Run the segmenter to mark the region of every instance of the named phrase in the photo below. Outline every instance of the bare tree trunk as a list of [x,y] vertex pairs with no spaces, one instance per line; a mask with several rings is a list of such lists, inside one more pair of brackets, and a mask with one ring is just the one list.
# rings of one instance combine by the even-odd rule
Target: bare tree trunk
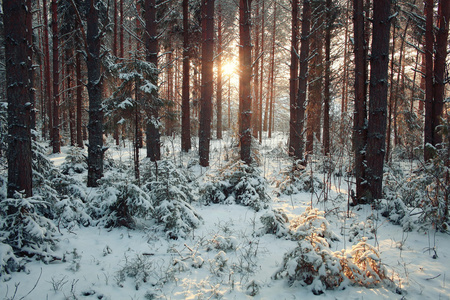
[[217,100],[216,98],[217,104],[217,139],[222,139],[222,122],[223,124],[222,117],[222,97],[223,93],[222,70],[222,61],[223,43],[222,38],[223,40],[222,31],[222,11],[220,2],[219,1],[218,12],[218,47],[217,70]]
[[298,55],[299,51],[298,44],[298,33],[299,35],[298,21],[299,15],[298,17],[299,0],[292,0],[292,14],[291,41],[291,53],[290,76],[289,96],[290,98],[290,115],[289,148],[288,152],[290,156],[293,156],[295,151],[295,147],[297,147],[299,143],[298,138],[302,135],[295,132],[298,128],[297,111],[296,113],[297,101],[298,79]]
[[74,74],[74,63],[73,59],[74,52],[73,48],[65,48],[66,60],[66,86],[67,84],[66,91],[66,102],[68,105],[69,121],[70,143],[71,147],[76,145],[76,125],[73,94],[73,90],[74,86],[73,82]]
[[[161,155],[160,146],[160,134],[158,126],[159,118],[159,106],[160,106],[157,92],[155,90],[151,96],[146,132],[147,134],[147,156],[153,161],[160,160]],[[146,31],[144,37],[147,53],[147,61],[154,64],[156,68],[158,65],[158,45],[157,32],[156,9],[156,0],[145,0],[145,9]],[[157,76],[156,74],[152,83],[157,87]]]
[[303,0],[303,6],[302,29],[301,37],[300,60],[300,64],[299,81],[296,110],[296,116],[297,122],[295,130],[295,139],[296,143],[293,147],[294,151],[294,158],[298,160],[303,160],[303,133],[305,110],[307,87],[309,48],[309,43],[311,16],[311,5],[310,0]]
[[103,158],[105,149],[103,147],[103,121],[102,98],[102,80],[100,56],[101,41],[99,31],[99,13],[96,7],[97,0],[89,0],[89,9],[87,17],[87,43],[88,49],[87,59],[88,81],[87,87],[89,96],[89,120],[88,129],[89,133],[88,158],[88,176],[87,187],[95,187],[99,185],[98,180],[103,177]]
[[333,21],[331,18],[332,16],[331,12],[332,8],[332,0],[326,0],[326,23],[327,25],[325,31],[325,64],[324,101],[324,107],[323,111],[324,115],[323,120],[323,150],[325,155],[330,154],[330,104],[331,100],[330,89],[331,81],[330,76],[331,70],[330,66],[331,62],[331,29]]
[[426,0],[425,5],[426,31],[425,29],[425,98],[424,143],[424,160],[427,161],[431,159],[434,151],[431,149],[430,145],[434,145],[435,124],[433,118],[433,56],[434,46],[433,23],[433,12],[434,0]]
[[30,72],[28,58],[28,49],[32,46],[28,44],[27,31],[26,25],[27,13],[26,1],[12,0],[3,0],[3,12],[5,36],[6,77],[7,95],[8,105],[7,109],[8,115],[8,150],[7,154],[8,168],[8,179],[7,196],[12,198],[16,192],[20,192],[24,191],[26,197],[32,196],[32,167],[31,162],[32,158],[31,141],[31,110],[34,108],[29,103],[32,86],[30,84]]
[[82,114],[83,110],[82,95],[83,83],[81,71],[81,53],[77,53],[76,56],[76,76],[77,80],[76,97],[76,114],[77,112],[76,120],[77,142],[77,146],[81,148],[84,148],[83,140],[82,123]]
[[[36,112],[35,107],[36,109],[35,96],[34,81],[33,58],[33,27],[32,20],[33,16],[32,1],[30,0],[26,0],[27,7],[27,11],[28,11],[26,19],[27,33],[28,45],[28,60],[27,60],[29,71],[29,76],[30,84],[31,88],[29,97],[29,101],[32,107],[31,112],[31,123],[30,125],[32,130],[36,130]],[[32,136],[32,138],[36,139],[36,136]]]
[[444,105],[444,99],[446,76],[446,62],[448,43],[448,39],[450,16],[450,1],[440,1],[438,11],[439,16],[438,23],[438,30],[436,34],[435,54],[434,63],[433,100],[433,111],[432,115],[433,121],[433,127],[434,134],[433,145],[442,148],[442,134],[438,130],[438,126],[441,125],[441,121]]
[[58,25],[57,0],[52,0],[52,30],[53,52],[53,124],[52,139],[53,153],[60,153],[61,149],[60,132],[60,113],[59,108],[60,104],[59,85],[59,48]]
[[201,105],[200,119],[199,136],[199,147],[200,165],[204,167],[209,166],[210,143],[211,137],[212,106],[213,84],[214,33],[214,0],[202,0],[202,54]]
[[182,95],[182,128],[181,137],[182,147],[182,151],[187,152],[191,149],[191,141],[190,118],[190,84],[189,67],[190,63],[189,54],[190,50],[189,39],[189,9],[188,0],[183,0],[183,72]]
[[370,82],[369,107],[369,116],[367,142],[367,178],[369,182],[369,190],[371,194],[371,201],[382,198],[382,186],[386,136],[388,77],[389,47],[390,23],[390,10],[391,0],[378,0],[373,3],[373,30],[372,41]]
[[48,17],[47,0],[43,0],[43,10],[44,28],[43,26],[44,34],[44,76],[45,80],[46,100],[45,102],[47,106],[48,130],[48,135],[51,141],[53,139],[53,119],[52,108],[53,98],[51,92],[51,84],[50,63],[49,38],[48,21]]
[[[262,0],[261,23],[261,48],[260,79],[259,81],[260,85],[259,90],[260,94],[259,97],[258,120],[258,124],[257,129],[259,133],[259,140],[261,144],[262,142],[262,125],[263,103],[263,94],[264,62],[264,58],[265,54],[264,50],[265,42],[265,33],[264,35],[265,27],[265,0]],[[255,71],[258,72],[258,70]]]
[[258,113],[259,103],[259,80],[260,82],[259,74],[259,70],[260,62],[259,57],[260,53],[260,26],[259,28],[260,22],[259,20],[260,16],[260,5],[259,0],[256,4],[255,14],[254,21],[254,27],[253,25],[255,41],[253,51],[253,55],[256,59],[254,63],[254,68],[255,72],[253,74],[253,87],[252,110],[252,118],[251,122],[252,130],[252,135],[256,140],[258,137],[258,129],[257,131],[258,123],[258,119],[259,111]]
[[392,120],[394,97],[395,97],[394,92],[394,57],[396,49],[396,45],[395,41],[396,37],[395,35],[396,31],[396,27],[394,23],[393,27],[392,40],[391,58],[390,65],[390,78],[389,93],[388,116],[387,121],[388,119],[386,138],[386,150],[385,159],[387,163],[389,161],[391,146],[391,140],[392,124],[393,120]]
[[251,129],[252,106],[251,91],[252,62],[251,53],[252,46],[250,33],[251,21],[250,17],[251,13],[251,0],[240,0],[239,13],[239,34],[240,38],[239,57],[239,62],[241,70],[239,81],[239,108],[240,120],[239,124],[240,144],[241,144],[240,155],[242,161],[249,165],[252,161],[251,156],[251,142],[252,138]]
[[268,130],[268,124],[269,118],[268,116],[270,107],[271,107],[272,100],[274,96],[274,79],[275,57],[275,43],[276,33],[277,11],[277,2],[273,2],[274,7],[273,10],[273,19],[272,38],[270,60],[270,69],[268,79],[269,97],[266,98],[266,103],[264,112],[264,116],[263,131],[268,131],[268,138],[271,138],[271,129]]

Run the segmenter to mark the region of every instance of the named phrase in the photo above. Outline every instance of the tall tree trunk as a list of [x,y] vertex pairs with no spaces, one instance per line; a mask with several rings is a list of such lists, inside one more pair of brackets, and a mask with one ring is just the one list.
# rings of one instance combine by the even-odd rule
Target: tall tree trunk
[[76,125],[73,94],[73,90],[74,86],[73,82],[74,74],[74,62],[73,60],[74,52],[73,48],[65,48],[66,62],[66,102],[68,105],[69,121],[70,143],[71,147],[76,145]]
[[355,73],[355,93],[353,133],[353,148],[355,155],[356,204],[357,203],[363,203],[367,201],[368,188],[365,171],[365,149],[367,141],[367,104],[366,93],[367,71],[366,58],[367,60],[366,45],[363,0],[353,0],[353,7],[354,35]]
[[250,18],[251,12],[251,0],[240,0],[239,13],[239,34],[240,38],[239,57],[240,70],[239,87],[239,108],[240,120],[239,124],[240,144],[241,144],[240,155],[242,161],[249,165],[251,162],[251,142],[252,138],[251,129],[252,106],[251,91],[252,62],[251,53],[252,46],[250,32],[251,22]]
[[60,130],[60,113],[59,108],[60,104],[59,85],[59,44],[58,27],[58,23],[57,0],[52,0],[52,30],[53,52],[53,122],[52,141],[53,153],[60,153],[61,149]]
[[255,26],[253,26],[254,32],[255,41],[253,51],[253,55],[256,59],[254,63],[254,68],[255,72],[253,74],[253,87],[252,110],[252,118],[251,122],[252,130],[252,135],[256,140],[258,137],[258,132],[257,128],[259,111],[258,113],[259,103],[259,80],[260,82],[259,73],[259,68],[260,62],[259,57],[260,53],[260,24],[259,20],[260,16],[260,5],[259,0],[256,5],[254,22]]
[[391,0],[378,0],[373,2],[373,24],[372,47],[370,63],[371,68],[370,75],[369,112],[369,116],[367,142],[367,178],[369,182],[369,190],[371,194],[371,201],[382,198],[382,186],[386,136],[387,106],[388,79],[389,46],[390,24],[390,12]]
[[330,154],[330,104],[331,100],[330,89],[331,81],[330,77],[331,69],[330,64],[331,66],[331,29],[333,21],[331,12],[332,8],[332,0],[326,0],[326,17],[325,42],[325,64],[324,101],[324,106],[323,115],[324,113],[323,122],[323,149],[325,155]]
[[[32,2],[31,0],[27,0],[27,15],[26,19],[27,33],[28,45],[29,43],[28,52],[28,60],[27,60],[29,71],[29,78],[31,87],[29,101],[32,107],[31,112],[31,129],[34,130],[36,129],[36,112],[35,107],[36,109],[35,96],[34,80],[33,59],[33,26],[32,21],[33,17]],[[37,136],[31,136],[35,139]]]
[[223,124],[222,117],[222,98],[223,93],[222,70],[222,58],[223,46],[222,25],[223,27],[222,20],[222,9],[219,1],[218,12],[218,46],[217,69],[217,125],[217,139],[222,139],[222,122]]
[[8,150],[7,154],[8,168],[8,182],[7,193],[8,197],[13,197],[16,192],[24,191],[26,197],[32,196],[32,169],[31,162],[32,158],[31,141],[31,110],[34,108],[30,104],[30,96],[32,87],[30,84],[30,72],[28,58],[28,49],[32,46],[28,44],[27,32],[28,28],[23,24],[26,24],[27,12],[26,2],[23,0],[3,0],[3,11],[5,38],[6,79],[8,107],[7,106],[8,118]]
[[81,71],[81,53],[77,52],[76,57],[76,77],[77,81],[76,94],[76,110],[77,114],[76,119],[77,143],[78,148],[84,148],[83,140],[82,123],[82,116],[83,108],[82,95],[83,83]]
[[[277,2],[273,2],[274,7],[273,9],[273,13],[272,36],[271,50],[270,59],[270,69],[268,79],[269,97],[266,98],[266,102],[265,106],[264,115],[263,131],[268,131],[268,126],[269,116],[268,118],[270,104],[274,96],[274,79],[275,57],[275,49],[276,33],[277,11]],[[271,129],[268,133],[268,138],[271,138]]]
[[441,1],[439,3],[438,14],[439,12],[438,23],[438,30],[436,36],[434,65],[433,98],[433,110],[432,114],[433,124],[433,135],[434,133],[433,145],[441,149],[442,135],[437,128],[441,125],[441,121],[444,105],[444,98],[446,78],[445,77],[446,62],[448,43],[448,39],[450,16],[450,1]]
[[311,16],[311,5],[310,0],[303,0],[302,27],[301,39],[300,58],[299,84],[298,89],[296,109],[296,116],[297,122],[295,130],[296,138],[295,136],[296,143],[293,147],[294,151],[294,158],[298,160],[303,160],[303,133],[305,110],[307,87],[308,66],[309,50],[309,43]]
[[314,153],[314,140],[316,139],[320,141],[321,118],[322,104],[323,100],[322,95],[323,79],[323,49],[322,51],[323,37],[322,27],[323,19],[322,15],[323,7],[321,1],[312,1],[312,10],[316,15],[312,17],[316,28],[312,29],[310,45],[312,54],[309,62],[310,66],[310,70],[308,74],[310,84],[308,91],[309,94],[306,111],[307,116],[306,137],[306,146],[305,148],[307,155]]
[[43,0],[43,7],[44,31],[43,36],[44,34],[44,74],[45,82],[46,98],[45,102],[47,106],[48,135],[50,140],[53,140],[53,119],[52,108],[53,98],[51,92],[51,84],[50,63],[49,38],[48,21],[48,17],[47,0]]
[[210,143],[211,137],[212,105],[213,83],[214,34],[214,0],[202,0],[202,63],[201,96],[201,109],[200,116],[199,139],[199,147],[200,165],[204,167],[209,166]]
[[[113,7],[114,22],[113,31],[113,48],[112,50],[114,58],[117,59],[118,55],[118,30],[119,26],[118,21],[119,23],[118,15],[119,11],[118,4],[118,0],[114,0]],[[120,145],[120,133],[119,135],[120,129],[120,125],[118,124],[119,118],[118,114],[116,112],[113,117],[113,136],[117,147],[118,146]]]
[[296,131],[298,127],[297,124],[298,123],[296,110],[297,104],[298,71],[298,35],[299,31],[298,24],[298,17],[299,0],[292,0],[292,6],[291,13],[292,11],[291,42],[291,53],[290,76],[289,94],[290,100],[290,115],[289,148],[288,152],[290,156],[294,156],[295,148],[299,143],[298,138],[301,136]]
[[191,149],[191,141],[190,118],[190,77],[189,73],[190,69],[190,61],[189,28],[189,7],[188,0],[183,0],[183,71],[182,94],[182,128],[181,137],[182,147],[182,151],[187,152]]
[[89,0],[89,8],[87,18],[87,43],[88,49],[87,59],[88,81],[87,87],[89,96],[89,120],[88,129],[89,133],[88,158],[88,176],[87,187],[96,187],[100,183],[97,181],[103,177],[103,158],[105,149],[103,147],[103,121],[102,98],[102,80],[100,54],[101,43],[99,31],[99,13],[96,8],[97,0]]
[[393,26],[392,41],[391,57],[390,66],[389,93],[388,114],[387,123],[386,144],[386,148],[385,159],[387,163],[389,160],[391,148],[391,142],[392,124],[393,120],[392,119],[394,99],[395,95],[394,94],[394,57],[396,49],[396,42],[395,44],[396,35],[395,37],[396,29],[395,22]]
[[427,161],[431,159],[433,155],[432,145],[434,144],[435,127],[433,123],[433,57],[434,45],[433,22],[433,12],[434,0],[426,0],[425,5],[425,16],[426,20],[425,39],[425,102],[424,147],[424,160]]
[[119,10],[120,8],[120,16],[119,21],[120,19],[119,36],[120,46],[119,50],[119,54],[120,58],[124,59],[124,13],[123,4],[124,0],[117,0],[120,1]]
[[[261,23],[261,54],[260,73],[260,77],[259,84],[260,82],[259,93],[260,93],[259,97],[258,120],[258,125],[257,129],[259,133],[259,142],[262,143],[262,125],[263,103],[263,89],[264,67],[264,58],[265,54],[264,50],[265,42],[265,33],[264,35],[265,29],[265,0],[262,0]],[[258,72],[258,70],[255,71]]]
[[[161,156],[160,145],[160,134],[158,126],[159,120],[159,101],[157,91],[154,91],[151,96],[149,108],[149,112],[146,131],[147,145],[147,156],[153,161],[160,160]],[[155,69],[158,65],[158,44],[157,31],[156,8],[156,0],[145,0],[145,14],[146,26],[145,39],[144,37],[147,53],[147,61],[155,65]],[[152,83],[157,87],[157,75],[155,75]]]

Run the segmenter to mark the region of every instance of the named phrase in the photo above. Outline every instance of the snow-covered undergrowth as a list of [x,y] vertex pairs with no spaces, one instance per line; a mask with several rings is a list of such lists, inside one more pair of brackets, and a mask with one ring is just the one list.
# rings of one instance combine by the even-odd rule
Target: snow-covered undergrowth
[[[302,173],[286,172],[293,164],[281,149],[286,136],[279,135],[275,138],[265,140],[259,148],[258,165],[248,167],[230,158],[223,150],[229,139],[211,142],[211,167],[203,168],[198,165],[195,153],[180,154],[176,143],[166,147],[165,156],[157,165],[143,158],[141,162],[141,181],[134,180],[129,148],[111,147],[108,151],[108,164],[99,189],[85,188],[87,170],[83,158],[83,151],[66,147],[61,155],[49,155],[40,147],[35,158],[35,197],[28,199],[21,198],[6,199],[6,179],[0,175],[0,238],[0,299],[302,299],[320,297],[326,299],[449,299],[450,291],[449,274],[450,240],[447,233],[432,226],[432,210],[420,207],[420,181],[430,190],[437,185],[436,180],[423,179],[413,173],[390,172],[386,179],[385,199],[378,203],[379,211],[369,206],[348,207],[348,183],[338,178],[337,165],[331,170],[322,163],[311,164]],[[17,210],[15,214],[9,214],[11,207]]]

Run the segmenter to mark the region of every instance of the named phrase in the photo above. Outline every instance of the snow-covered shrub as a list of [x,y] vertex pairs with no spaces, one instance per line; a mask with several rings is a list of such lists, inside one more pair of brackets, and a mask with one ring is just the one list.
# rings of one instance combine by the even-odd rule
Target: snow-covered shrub
[[282,265],[274,275],[274,279],[287,278],[289,285],[299,284],[302,286],[310,286],[313,294],[321,294],[326,289],[333,289],[338,288],[344,279],[339,258],[329,248],[329,246],[325,239],[313,234],[299,241],[297,247],[285,254]]
[[55,214],[56,215],[57,223],[61,225],[66,228],[72,228],[80,224],[84,226],[88,226],[92,223],[92,219],[86,212],[86,207],[85,203],[80,200],[80,198],[67,196],[63,196],[54,206]]
[[273,234],[279,237],[285,237],[289,235],[289,230],[287,226],[289,220],[287,216],[282,209],[273,209],[267,212],[260,217],[260,220],[263,226],[260,230],[260,234]]
[[391,224],[401,225],[404,231],[411,231],[414,227],[413,222],[410,215],[410,210],[404,203],[401,198],[396,198],[391,200],[387,200],[383,199],[380,203],[380,212],[382,216],[390,220]]
[[62,173],[66,175],[80,174],[86,171],[87,171],[87,164],[83,149],[82,149],[78,147],[71,147],[71,148],[68,154],[65,159],[65,161],[61,166],[60,168]]
[[354,222],[350,225],[349,232],[349,236],[348,238],[349,242],[355,242],[360,241],[364,238],[371,239],[373,239],[376,232],[376,228],[375,228],[372,220],[368,219],[365,223],[364,221],[358,222]]
[[149,218],[153,211],[152,201],[150,197],[146,192],[136,185],[132,183],[122,181],[114,182],[112,178],[110,179],[105,179],[95,195],[90,202],[88,208],[88,214],[94,219],[98,220],[101,225],[108,227],[113,227],[124,226],[130,228],[135,228],[135,217],[145,218]]
[[302,240],[310,236],[316,236],[322,238],[324,238],[327,243],[330,244],[334,241],[340,241],[339,237],[330,229],[330,225],[324,216],[324,212],[317,209],[308,207],[305,212],[298,217],[291,220],[290,228],[290,233],[294,240]]
[[322,189],[323,185],[321,179],[317,178],[314,173],[310,170],[299,168],[295,168],[283,174],[283,180],[275,182],[275,184],[281,194],[289,195],[296,194],[302,192],[313,192]]
[[45,262],[48,262],[55,257],[53,251],[57,241],[55,236],[56,228],[53,222],[47,218],[43,216],[43,211],[47,211],[49,203],[45,201],[39,196],[35,196],[27,198],[23,198],[21,194],[17,193],[15,198],[8,198],[0,201],[0,241],[11,246],[16,253],[23,255],[35,256]]
[[237,238],[233,236],[229,236],[215,235],[213,238],[207,241],[206,250],[209,251],[214,249],[224,251],[224,252],[231,251],[235,251],[238,246],[238,242]]
[[372,287],[383,282],[386,278],[387,273],[384,266],[381,262],[380,255],[375,248],[367,243],[365,239],[364,239],[356,245],[354,245],[350,251],[344,251],[338,256],[340,259],[343,272],[347,278],[349,278],[352,283],[363,286]]
[[354,284],[368,287],[372,287],[383,282],[387,279],[385,269],[381,262],[380,256],[377,250],[372,246],[366,243],[366,238],[363,239],[349,251],[344,250],[335,252],[331,251],[327,239],[323,237],[323,229],[314,229],[315,225],[321,227],[324,223],[309,222],[312,226],[308,225],[304,226],[297,226],[307,228],[308,235],[303,235],[299,241],[297,247],[285,254],[282,265],[274,275],[274,279],[287,278],[289,285],[299,284],[303,286],[309,286],[314,294],[322,294],[324,290],[340,288],[343,282],[348,281]]
[[153,175],[150,180],[144,187],[150,196],[154,207],[153,215],[157,222],[162,224],[167,236],[172,239],[185,238],[187,234],[200,225],[202,218],[190,204],[194,199],[187,177],[169,160],[163,160],[158,163],[158,167],[152,171]]
[[252,166],[247,165],[241,161],[227,165],[217,179],[211,183],[208,183],[202,188],[201,193],[202,200],[206,203],[235,203],[251,207],[256,211],[269,207],[267,203],[271,200],[270,199],[266,192],[266,181],[260,174],[259,170]]
[[14,254],[13,250],[11,246],[0,242],[0,278],[7,279],[8,279],[7,275],[8,275],[19,270],[21,266],[20,267],[20,262],[19,260]]

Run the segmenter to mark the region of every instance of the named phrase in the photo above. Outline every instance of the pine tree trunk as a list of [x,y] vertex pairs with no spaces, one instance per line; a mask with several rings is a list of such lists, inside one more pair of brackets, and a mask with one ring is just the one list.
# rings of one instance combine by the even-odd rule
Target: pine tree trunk
[[3,0],[3,12],[5,36],[6,78],[7,94],[8,108],[7,106],[8,118],[8,150],[7,154],[8,168],[8,178],[7,197],[14,197],[15,192],[19,192],[24,191],[26,197],[32,196],[32,169],[31,162],[32,158],[31,141],[31,109],[33,108],[30,102],[30,96],[32,87],[30,84],[30,72],[28,58],[28,49],[32,46],[28,44],[26,21],[27,17],[27,9],[25,1],[13,0]]
[[324,115],[323,120],[323,151],[324,155],[330,154],[330,107],[331,97],[330,92],[331,81],[330,77],[331,69],[330,64],[331,66],[331,29],[333,20],[331,19],[332,1],[330,0],[326,0],[326,23],[327,25],[325,31],[325,64],[324,101],[324,107],[323,111]]
[[[161,156],[160,145],[160,134],[158,126],[159,120],[159,101],[157,92],[155,90],[151,96],[150,103],[148,110],[148,118],[146,131],[147,139],[147,156],[153,161],[160,160]],[[145,10],[146,32],[144,36],[147,54],[147,60],[156,67],[158,66],[158,45],[157,32],[156,9],[156,0],[145,0]],[[155,75],[152,83],[157,87],[157,75]]]
[[66,102],[68,105],[69,121],[70,143],[71,146],[75,146],[77,137],[76,136],[76,125],[73,94],[73,90],[74,86],[73,82],[74,74],[74,63],[73,58],[74,52],[73,48],[68,50],[67,47],[65,51],[66,57],[66,86],[67,84],[66,91]]
[[212,107],[213,81],[214,36],[214,0],[202,0],[202,63],[201,96],[201,103],[199,137],[199,147],[200,165],[204,167],[209,166],[210,145],[211,135]]
[[87,187],[95,187],[99,185],[98,180],[103,177],[103,158],[105,149],[103,147],[103,121],[102,98],[102,83],[100,50],[101,44],[99,30],[99,13],[96,8],[97,0],[89,0],[89,8],[87,18],[87,43],[88,49],[87,59],[88,81],[87,87],[89,96],[89,120],[88,129],[89,133],[88,158],[88,176]]
[[294,156],[295,148],[299,143],[298,139],[300,135],[296,131],[298,127],[297,124],[298,123],[296,110],[297,104],[298,71],[298,56],[299,52],[298,43],[298,33],[299,35],[298,20],[299,19],[298,12],[299,4],[298,0],[292,0],[292,11],[291,44],[291,53],[290,76],[289,94],[290,100],[290,121],[289,148],[288,152],[290,156]]
[[297,122],[295,130],[295,136],[296,144],[293,145],[294,151],[294,158],[298,160],[303,160],[303,133],[307,87],[309,48],[309,43],[311,16],[311,5],[310,0],[303,0],[302,29],[301,37],[300,60],[299,80],[296,111],[296,116]]
[[222,70],[222,54],[223,50],[222,31],[222,11],[221,6],[219,1],[218,14],[218,35],[217,39],[218,43],[217,71],[217,110],[217,139],[222,139],[222,122],[223,124],[222,117],[222,97],[223,93]]
[[357,203],[364,203],[367,199],[368,188],[366,179],[365,168],[365,149],[367,141],[367,128],[366,124],[367,120],[367,105],[366,92],[367,70],[366,60],[367,58],[366,49],[365,28],[363,4],[363,0],[354,0],[353,5],[354,35],[355,73],[355,93],[353,133],[353,148],[355,155],[356,202]]
[[[32,107],[31,112],[31,129],[34,130],[36,129],[36,112],[35,107],[36,109],[35,96],[34,80],[33,59],[33,26],[32,21],[33,17],[32,0],[27,0],[27,15],[26,19],[27,33],[28,45],[29,43],[28,52],[28,60],[27,60],[29,71],[29,77],[31,89],[30,91],[29,100]],[[33,139],[36,139],[36,136],[32,136]]]
[[53,99],[51,91],[51,83],[52,81],[50,71],[50,54],[49,47],[50,43],[49,42],[48,17],[47,0],[43,0],[43,14],[44,24],[43,28],[44,34],[43,32],[44,38],[44,74],[45,82],[46,98],[45,102],[47,106],[47,110],[48,134],[50,140],[54,139],[53,138],[53,120],[52,107]]
[[252,126],[252,135],[256,140],[258,137],[258,133],[257,126],[258,118],[259,112],[258,114],[259,102],[259,80],[260,82],[259,73],[259,67],[260,63],[259,56],[261,52],[260,49],[260,30],[259,26],[260,10],[260,5],[259,0],[256,4],[255,16],[254,21],[254,33],[255,41],[253,51],[253,55],[256,59],[254,63],[254,69],[255,71],[253,75],[253,86],[252,109],[252,118],[251,122]]
[[53,57],[53,120],[52,141],[53,153],[61,153],[60,128],[60,106],[59,83],[59,46],[58,27],[58,23],[57,0],[52,0],[52,25]]
[[239,124],[240,144],[241,144],[240,155],[242,161],[249,165],[251,162],[251,142],[252,138],[251,127],[252,108],[251,89],[252,64],[251,51],[252,48],[250,32],[251,22],[250,18],[251,12],[251,0],[240,0],[239,13],[239,34],[240,38],[239,55],[239,62],[241,71],[239,81],[239,106],[240,120]]
[[391,0],[378,0],[373,3],[373,24],[372,47],[370,63],[371,70],[370,73],[369,116],[367,140],[367,178],[369,182],[369,190],[371,194],[370,201],[382,198],[382,188],[383,172],[386,138],[387,105],[388,83],[389,46],[390,24],[390,10]]
[[441,149],[443,140],[438,128],[441,124],[441,119],[444,106],[444,98],[446,78],[447,74],[446,73],[446,62],[448,43],[448,39],[450,16],[450,1],[440,1],[438,11],[439,16],[438,23],[438,30],[436,36],[434,65],[433,98],[433,113],[432,111],[434,137],[433,141],[434,145]]
[[80,148],[84,148],[83,138],[82,123],[82,115],[83,109],[82,94],[83,84],[81,70],[81,53],[78,52],[76,55],[76,77],[77,81],[76,96],[76,114],[77,112],[76,121],[77,142],[77,146]]
[[264,58],[265,54],[264,50],[265,42],[265,33],[264,35],[265,29],[265,0],[262,0],[261,23],[261,54],[260,73],[260,77],[259,84],[260,82],[259,93],[260,93],[259,97],[258,120],[258,124],[257,129],[259,133],[259,140],[261,144],[262,142],[262,126],[263,104],[263,89],[264,67]]
[[189,55],[190,50],[189,39],[189,7],[188,0],[183,0],[183,71],[182,94],[182,128],[181,137],[182,147],[182,151],[187,152],[191,149],[191,141],[190,118],[190,77],[189,73],[190,69],[190,59]]
[[433,56],[434,46],[433,23],[433,12],[434,0],[426,0],[425,5],[426,31],[425,29],[425,98],[424,143],[424,160],[427,161],[431,159],[433,155],[433,151],[430,146],[435,144],[434,143],[435,126],[433,118]]

